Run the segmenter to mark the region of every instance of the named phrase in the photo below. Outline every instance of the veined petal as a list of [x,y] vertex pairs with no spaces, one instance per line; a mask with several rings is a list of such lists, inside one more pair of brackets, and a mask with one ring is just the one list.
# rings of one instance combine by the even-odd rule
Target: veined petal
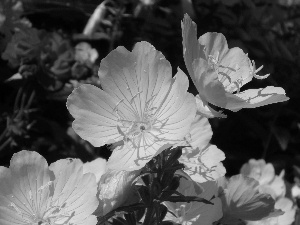
[[[113,142],[118,141],[123,138],[117,129],[118,122],[118,118],[115,112],[116,108],[118,104],[118,100],[109,95],[105,92],[98,88],[92,85],[84,84],[74,90],[68,98],[67,103],[67,107],[70,112],[75,119],[73,123],[73,128],[79,136],[93,144],[95,146],[101,146]],[[130,120],[131,113],[123,107],[118,107],[119,113],[126,118]]]
[[154,127],[160,130],[161,134],[158,135],[158,139],[163,139],[170,143],[180,140],[189,132],[191,124],[194,119],[196,111],[196,103],[193,95],[187,92],[188,86],[189,85],[187,76],[178,68],[178,71],[174,78],[175,80],[169,93],[163,104],[159,109],[155,115],[157,122],[158,123],[154,123]]
[[193,63],[193,68],[195,72],[196,76],[194,84],[199,92],[200,97],[204,103],[208,102],[214,105],[224,108],[226,104],[226,93],[223,84],[219,81],[217,72],[214,69],[210,68],[210,66],[207,61],[201,58],[197,59],[195,59]]
[[[251,81],[252,75],[250,72],[250,66],[248,57],[243,51],[243,50],[237,47],[228,49],[227,41],[224,35],[220,33],[212,32],[214,33],[208,32],[210,33],[206,33],[199,38],[199,44],[205,46],[205,50],[206,59],[212,61],[213,64],[218,73],[218,77],[219,81],[224,85],[225,90],[231,93],[239,89],[242,85],[234,82],[240,81],[241,82],[247,80],[247,82]],[[245,84],[245,82],[242,83]]]
[[194,149],[190,148],[184,148],[182,155],[178,160],[185,165],[184,171],[195,181],[201,183],[208,181],[216,180],[220,177],[225,176],[226,170],[221,162],[225,159],[225,154],[214,145],[209,145],[206,149],[202,149],[198,148]]
[[156,155],[160,153],[172,145],[167,144],[163,141],[158,141],[154,136],[150,134],[146,134],[141,141],[141,145],[137,147],[132,145],[132,143],[128,142],[125,144],[114,149],[107,163],[107,168],[113,170],[122,170],[131,171],[140,169]]
[[160,106],[171,86],[172,78],[171,74],[172,74],[170,63],[165,58],[162,53],[158,51],[150,44],[146,42],[140,42],[136,44],[131,52],[123,47],[119,47],[110,53],[106,58],[102,60],[98,74],[104,91],[108,93],[120,101],[122,101],[121,105],[129,109],[137,117],[142,117],[145,111],[154,111]]
[[270,195],[261,193],[259,191],[259,183],[252,178],[246,177],[242,175],[237,175],[230,178],[224,190],[224,196],[221,197],[223,204],[223,208],[224,216],[221,221],[226,224],[234,223],[240,220],[248,220],[253,221],[260,220],[264,218],[280,215],[283,213],[281,211],[274,208],[275,204],[275,201]]
[[98,205],[98,200],[96,196],[97,191],[97,187],[95,175],[91,173],[87,173],[83,174],[83,165],[81,161],[76,159],[63,159],[55,162],[50,165],[49,169],[53,171],[55,176],[54,187],[53,191],[52,204],[59,207],[63,211],[65,215],[69,215],[70,218],[61,217],[63,218],[59,220],[58,219],[57,223],[63,223],[67,219],[72,223],[76,224],[86,220],[90,220],[89,216],[95,211]]
[[279,87],[268,86],[268,87],[257,89],[249,89],[243,92],[235,94],[235,95],[228,93],[227,94],[227,101],[226,108],[233,111],[237,111],[243,108],[254,108],[262,106],[279,102],[287,101],[289,98],[285,96],[285,92],[283,88]]
[[48,169],[48,165],[46,161],[42,156],[35,152],[25,151],[25,150],[18,153],[14,154],[11,160],[9,169],[1,168],[0,181],[0,220],[1,224],[26,224],[31,221],[36,217],[42,215],[46,208],[49,192],[48,187],[49,186],[51,173]]
[[201,149],[203,149],[208,145],[210,140],[212,136],[212,132],[211,127],[207,118],[200,115],[196,115],[190,129],[190,132],[186,135],[185,140],[180,144],[178,145],[184,146],[189,145],[194,149],[198,147]]

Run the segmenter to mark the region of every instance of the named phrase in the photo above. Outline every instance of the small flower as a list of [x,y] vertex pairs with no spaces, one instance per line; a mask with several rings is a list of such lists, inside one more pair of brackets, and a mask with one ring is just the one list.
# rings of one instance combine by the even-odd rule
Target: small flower
[[287,198],[283,197],[277,200],[275,204],[275,208],[283,211],[285,213],[284,214],[277,217],[268,218],[263,220],[257,221],[249,221],[248,220],[247,225],[291,225],[294,221],[295,220],[296,208],[291,200]]
[[256,69],[253,61],[249,60],[248,56],[239,48],[228,49],[226,38],[221,33],[207,33],[203,35],[197,41],[197,31],[196,24],[186,14],[182,23],[183,49],[185,63],[189,73],[198,91],[204,106],[203,111],[206,107],[206,114],[213,116],[219,116],[219,113],[212,109],[208,104],[209,103],[219,107],[228,109],[233,111],[237,111],[243,108],[252,108],[274,103],[288,100],[283,89],[279,87],[275,87],[269,86],[265,88],[255,89],[250,89],[240,93],[240,88],[247,83],[252,80],[253,77],[261,79],[266,78],[268,75],[260,77],[256,73],[262,68]]
[[96,187],[95,176],[90,173],[83,174],[82,167],[82,162],[79,160],[63,159],[51,164],[49,167],[46,161],[42,156],[35,152],[25,151],[21,151],[12,157],[9,168],[4,167],[0,167],[0,225],[17,225],[66,224],[83,225],[81,224],[94,225],[97,223],[97,218],[91,214],[97,209],[98,202],[96,195]]
[[99,197],[100,203],[98,208],[95,213],[97,215],[103,216],[117,207],[126,205],[126,202],[130,202],[133,198],[135,193],[133,186],[133,182],[139,174],[140,172],[139,170],[133,171],[125,171],[107,170],[101,177],[99,184]]
[[236,175],[229,178],[228,182],[224,182],[223,187],[221,187],[222,192],[219,195],[222,201],[224,215],[221,221],[222,224],[236,224],[243,220],[255,221],[260,220],[264,218],[276,216],[281,215],[281,211],[274,208],[275,204],[275,200],[271,196],[267,194],[261,193],[259,189],[259,183],[255,179],[243,176],[244,175]]
[[100,64],[99,75],[103,90],[91,85],[82,85],[73,91],[68,98],[67,107],[74,118],[73,127],[77,134],[95,146],[101,146],[114,143],[116,147],[108,161],[107,169],[122,170],[137,170],[144,166],[153,157],[171,145],[183,139],[188,132],[195,115],[195,98],[187,92],[188,80],[185,74],[179,69],[175,77],[171,78],[171,66],[161,53],[147,42],[141,42],[136,44],[131,53],[123,47],[119,47],[111,52]]
[[268,163],[266,164],[265,160],[261,159],[260,160],[250,159],[249,162],[243,165],[240,172],[244,175],[253,178],[259,182],[261,190],[265,193],[267,193],[271,195],[274,199],[276,199],[285,195],[286,191],[285,183],[283,178],[284,174],[283,170],[279,176],[275,175],[275,170],[272,164]]
[[[218,197],[214,197],[217,195],[217,184],[213,181],[209,181],[201,184],[201,187],[198,187],[198,183],[182,178],[180,181],[180,185],[177,191],[186,196],[197,196],[209,200],[212,204],[208,204],[200,202],[192,202],[188,203],[180,202],[165,202],[168,209],[171,213],[167,213],[167,214],[164,220],[169,220],[180,224],[187,225],[199,225],[197,224],[206,225],[210,225],[214,222],[219,220],[222,216],[222,205],[221,201]],[[201,194],[197,189],[205,189]]]
[[178,160],[185,165],[184,171],[195,181],[199,183],[216,180],[220,177],[224,176],[226,172],[225,168],[221,162],[225,159],[225,154],[214,145],[208,144],[212,136],[212,131],[209,123],[207,118],[197,115],[194,120],[192,124],[190,133],[186,137],[186,143],[182,143],[181,146],[187,145],[192,146],[183,148],[182,155]]
[[76,61],[89,67],[91,67],[94,62],[95,64],[96,59],[98,58],[98,54],[97,50],[91,47],[91,45],[85,42],[79,42],[75,47],[75,59]]

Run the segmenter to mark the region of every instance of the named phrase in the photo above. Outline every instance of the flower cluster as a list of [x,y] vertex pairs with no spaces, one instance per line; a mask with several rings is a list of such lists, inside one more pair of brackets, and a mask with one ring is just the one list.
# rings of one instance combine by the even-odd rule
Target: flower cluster
[[[275,217],[279,220],[285,210],[290,216],[290,205],[286,204],[285,191],[281,176],[276,176],[270,164],[265,165],[262,161],[251,161],[242,168],[242,175],[234,176],[227,180],[224,176],[226,171],[222,163],[226,155],[214,145],[210,144],[212,133],[208,118],[226,116],[214,109],[212,105],[234,111],[244,108],[252,108],[288,100],[283,89],[279,87],[268,87],[241,91],[242,86],[254,79],[264,79],[269,75],[259,76],[254,62],[239,48],[228,49],[225,37],[219,33],[206,33],[197,40],[196,24],[186,15],[182,21],[183,55],[187,70],[200,95],[195,96],[188,92],[189,80],[186,74],[179,68],[173,78],[171,66],[162,53],[158,51],[148,42],[138,42],[131,52],[121,46],[109,53],[101,62],[98,73],[101,89],[92,85],[84,84],[75,89],[67,99],[67,107],[74,119],[73,128],[78,135],[96,147],[111,145],[112,153],[108,161],[100,159],[84,165],[78,160],[60,160],[48,166],[44,159],[35,152],[22,151],[14,156],[9,169],[0,167],[0,224],[96,224],[96,218],[92,213],[102,218],[113,212],[113,218],[117,215],[114,210],[129,204],[146,209],[146,215],[137,221],[131,211],[120,217],[120,221],[127,220],[149,224],[156,214],[157,224],[162,220],[183,224],[211,224],[215,222],[225,224],[236,224],[244,220],[249,224]],[[97,57],[89,46],[78,45],[76,58],[78,65],[83,63],[92,64]],[[167,152],[176,152],[165,157],[159,155]],[[154,192],[147,193],[148,189]]]

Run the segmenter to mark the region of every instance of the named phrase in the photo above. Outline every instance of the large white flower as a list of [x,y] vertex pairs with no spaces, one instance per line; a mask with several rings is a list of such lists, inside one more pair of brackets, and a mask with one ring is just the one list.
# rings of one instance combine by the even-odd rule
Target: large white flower
[[21,151],[12,157],[9,168],[4,167],[0,167],[0,225],[43,225],[50,224],[71,225],[95,225],[98,219],[92,214],[98,206],[98,201],[96,196],[97,188],[94,174],[89,173],[83,174],[82,163],[80,160],[63,159],[51,164],[49,168],[47,162],[42,156],[35,152]]
[[185,143],[182,143],[182,146],[191,146],[183,148],[181,158],[180,156],[179,161],[185,165],[184,171],[195,181],[201,183],[203,182],[216,180],[220,177],[225,176],[226,170],[221,161],[225,160],[225,154],[219,149],[214,145],[208,144],[212,136],[212,130],[207,118],[199,115],[197,115],[194,120],[192,124],[190,133],[185,137]]
[[235,48],[229,49],[225,37],[219,33],[207,33],[203,35],[197,40],[197,25],[192,21],[188,15],[185,15],[182,24],[183,48],[184,60],[189,73],[199,93],[200,98],[203,103],[203,109],[199,111],[204,111],[211,116],[220,116],[220,114],[209,107],[208,103],[234,111],[237,111],[243,108],[252,108],[274,103],[288,100],[283,89],[279,87],[275,87],[269,86],[265,88],[255,89],[250,89],[240,93],[240,88],[247,83],[254,77],[260,79],[266,78],[268,75],[259,77],[256,73],[261,69],[255,69],[255,63],[249,59],[247,55],[239,48]]
[[161,53],[156,50],[153,46],[146,42],[139,42],[135,46],[131,53],[123,47],[119,47],[111,52],[108,56],[101,61],[99,72],[100,80],[103,90],[91,85],[83,85],[74,90],[67,100],[67,107],[74,118],[73,127],[77,134],[95,146],[101,146],[105,144],[117,143],[107,165],[108,169],[123,170],[136,170],[142,167],[156,155],[168,147],[182,139],[188,133],[196,111],[194,96],[187,92],[188,86],[188,80],[185,74],[179,69],[176,75],[172,78],[171,66]]

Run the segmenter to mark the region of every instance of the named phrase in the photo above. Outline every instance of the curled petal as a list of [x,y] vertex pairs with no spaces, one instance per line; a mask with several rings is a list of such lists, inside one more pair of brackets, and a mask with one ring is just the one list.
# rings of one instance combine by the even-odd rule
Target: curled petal
[[283,88],[279,87],[268,86],[268,87],[257,89],[249,89],[243,92],[233,95],[229,93],[227,95],[227,99],[228,99],[227,103],[226,108],[233,111],[237,111],[243,108],[254,108],[262,106],[279,102],[287,101],[289,98],[285,96],[285,92]]

